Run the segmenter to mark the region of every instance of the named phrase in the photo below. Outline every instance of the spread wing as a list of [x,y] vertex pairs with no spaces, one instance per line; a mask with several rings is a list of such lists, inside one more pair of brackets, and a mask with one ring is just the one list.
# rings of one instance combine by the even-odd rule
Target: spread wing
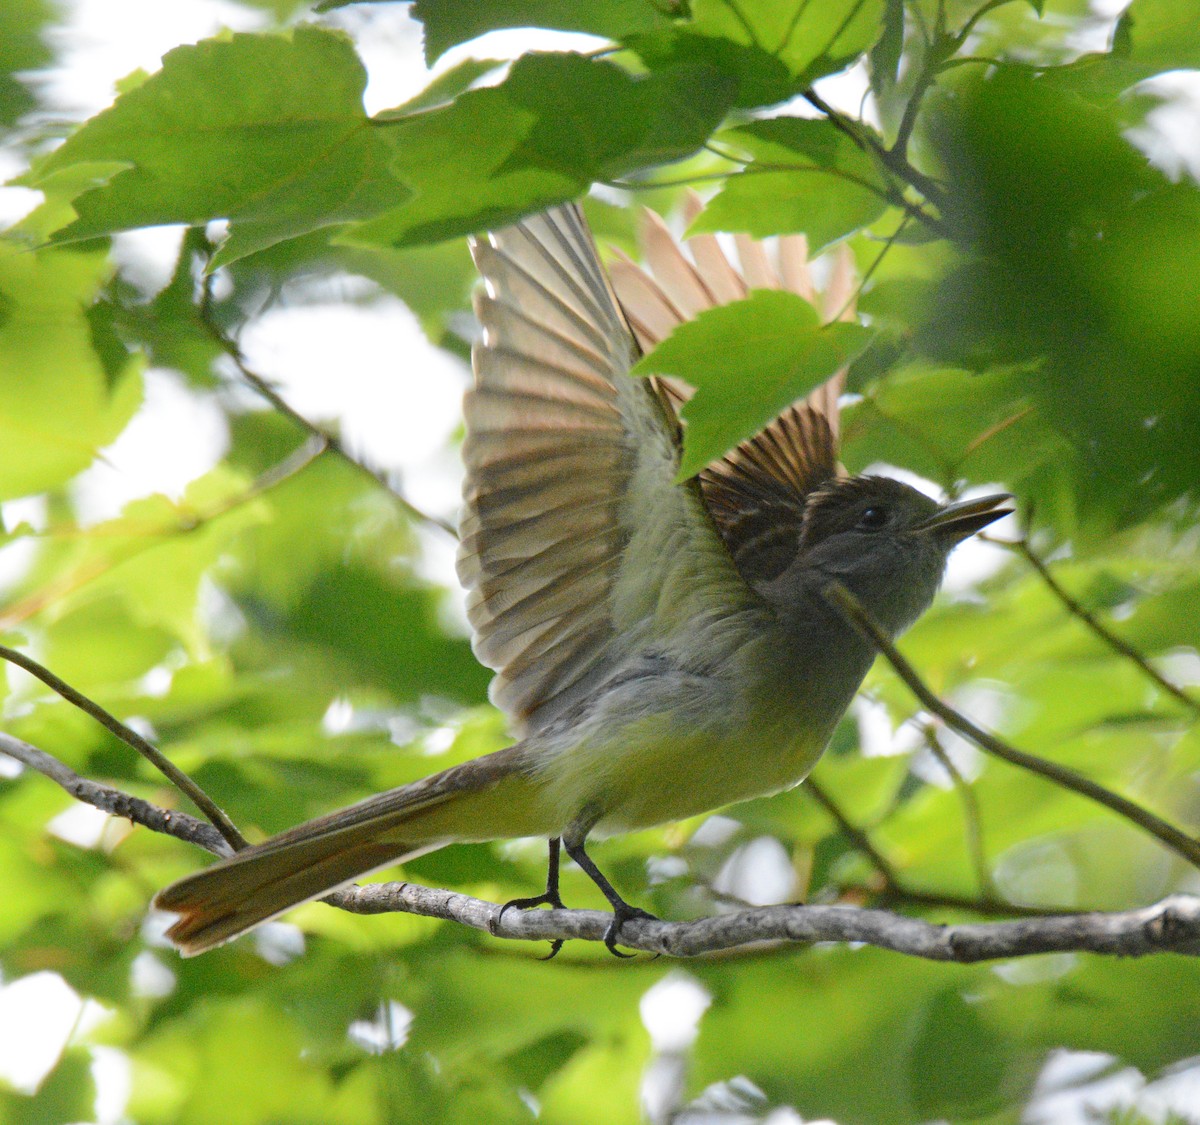
[[[838,463],[838,400],[845,382],[841,371],[806,398],[788,408],[772,424],[700,473],[704,500],[741,575],[753,586],[777,577],[796,555],[807,494],[842,472]],[[612,265],[613,285],[643,350],[649,350],[681,323],[707,309],[742,298],[753,288],[786,288],[823,308],[827,318],[853,316],[851,261],[845,249],[836,257],[833,273],[823,294],[816,293],[807,260],[807,243],[802,235],[780,237],[777,269],[760,243],[740,234],[734,237],[742,270],[735,269],[712,234],[699,234],[688,240],[689,261],[656,213],[644,212],[641,244],[648,271],[623,257]],[[668,393],[677,406],[686,399],[687,389],[665,380]],[[699,199],[689,198],[685,215],[689,222],[700,212]]]
[[475,241],[471,249],[486,286],[475,301],[484,339],[473,348],[476,383],[466,396],[464,513],[458,566],[479,660],[498,671],[490,695],[522,727],[537,729],[570,706],[635,652],[705,651],[710,646],[681,643],[758,601],[735,569],[694,483],[674,485],[679,453],[677,420],[656,384],[626,375],[639,350],[605,275],[580,210],[560,207]]

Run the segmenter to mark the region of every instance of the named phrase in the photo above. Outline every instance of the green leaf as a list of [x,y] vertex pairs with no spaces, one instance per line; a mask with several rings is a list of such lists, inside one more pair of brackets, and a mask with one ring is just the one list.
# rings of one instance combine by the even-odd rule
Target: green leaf
[[690,18],[667,29],[626,36],[625,41],[652,68],[693,62],[716,68],[739,80],[738,105],[742,106],[769,104],[788,98],[824,76],[843,70],[872,45],[882,32],[885,0],[826,0],[818,5],[804,0],[696,0],[691,5]]
[[505,64],[502,60],[469,58],[464,60],[431,81],[423,91],[394,109],[376,114],[375,121],[391,120],[448,103],[473,86],[479,79]]
[[438,241],[511,222],[521,215],[582,195],[592,183],[683,158],[697,151],[723,118],[732,100],[732,84],[713,72],[692,66],[636,77],[614,64],[571,54],[535,54],[520,58],[502,85],[464,93],[452,105],[389,123],[380,129],[394,150],[393,171],[411,189],[413,197],[394,210],[343,234],[342,241],[357,245],[407,246]]
[[0,8],[0,125],[9,125],[34,106],[34,97],[19,75],[43,67],[51,58],[51,52],[44,39],[44,34],[54,12],[54,6],[47,0],[7,0]]
[[784,290],[758,290],[745,300],[707,311],[681,326],[632,368],[632,375],[663,374],[683,379],[697,391],[681,411],[687,425],[678,479],[685,480],[763,428],[783,410],[847,364],[869,341],[873,333],[859,325],[841,323],[822,325],[815,309],[805,299]]
[[242,34],[175,49],[164,57],[162,70],[120,97],[112,108],[92,119],[21,181],[31,187],[50,183],[51,176],[74,165],[119,162],[129,165],[100,187],[84,191],[72,200],[77,219],[54,234],[57,240],[76,240],[133,228],[168,223],[200,224],[220,217],[231,221],[229,240],[217,255],[217,265],[283,239],[346,220],[366,218],[394,204],[404,191],[389,171],[390,149],[366,118],[361,99],[367,76],[347,37],[302,26],[287,35]]
[[650,0],[493,0],[485,5],[472,0],[416,0],[411,13],[425,26],[424,46],[426,62],[430,66],[449,48],[496,29],[530,27],[587,33],[618,40],[630,34],[668,25],[669,21],[661,6]]
[[10,242],[0,242],[0,445],[5,451],[0,463],[0,498],[11,498],[59,486],[90,464],[99,449],[115,439],[141,403],[140,364],[129,355],[112,376],[96,349],[88,308],[110,268],[102,255],[57,251],[33,253]]
[[886,184],[872,160],[829,121],[781,117],[752,123],[723,133],[720,139],[748,151],[755,159],[745,170],[730,178],[701,214],[693,230],[744,230],[759,238],[778,233],[804,232],[809,238],[810,253],[816,254],[833,242],[879,218],[886,208]]
[[1200,68],[1200,0],[1135,0],[1121,16],[1118,35],[1127,40],[1129,60],[1147,68],[1146,75],[1171,70]]

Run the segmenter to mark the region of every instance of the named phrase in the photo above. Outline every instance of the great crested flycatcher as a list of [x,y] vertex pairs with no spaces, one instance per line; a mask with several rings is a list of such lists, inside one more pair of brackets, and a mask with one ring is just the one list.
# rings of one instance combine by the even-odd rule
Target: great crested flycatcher
[[550,839],[550,876],[545,894],[516,904],[559,903],[559,843],[600,887],[615,911],[605,942],[612,949],[624,920],[642,913],[625,903],[583,849],[588,834],[636,830],[795,786],[814,766],[872,662],[876,651],[825,598],[830,583],[842,583],[892,636],[907,628],[932,602],[952,547],[1003,514],[1006,495],[942,506],[896,479],[844,475],[836,462],[838,379],[824,386],[694,480],[675,484],[680,455],[679,384],[627,375],[639,352],[691,315],[761,287],[782,285],[813,298],[801,241],[782,239],[779,276],[757,243],[741,240],[742,274],[735,270],[712,235],[691,240],[689,260],[659,224],[650,223],[647,251],[653,277],[623,259],[609,282],[579,208],[565,205],[479,239],[471,247],[486,288],[475,301],[484,336],[474,349],[475,386],[466,395],[465,485],[459,569],[479,660],[497,671],[490,696],[511,718],[520,738],[514,745],[295,827],[177,882],[157,895],[156,907],[180,915],[167,935],[186,955],[203,951],[366,873],[450,843],[537,835]]

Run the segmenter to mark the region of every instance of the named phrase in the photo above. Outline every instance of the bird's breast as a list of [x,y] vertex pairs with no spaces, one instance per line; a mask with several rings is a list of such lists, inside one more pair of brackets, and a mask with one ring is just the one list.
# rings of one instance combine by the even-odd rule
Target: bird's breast
[[666,665],[604,688],[592,709],[568,729],[557,730],[540,756],[547,795],[559,809],[564,826],[593,809],[600,833],[628,831],[695,816],[724,805],[781,791],[802,781],[821,754],[857,683],[846,693],[812,692],[814,669],[797,667],[777,638],[765,635],[750,640],[717,669],[703,674]]

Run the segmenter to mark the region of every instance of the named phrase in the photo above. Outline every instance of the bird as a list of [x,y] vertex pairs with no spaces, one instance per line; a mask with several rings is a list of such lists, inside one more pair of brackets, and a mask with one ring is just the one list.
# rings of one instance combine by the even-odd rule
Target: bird
[[[816,301],[802,235],[781,237],[777,270],[760,243],[738,235],[739,272],[713,234],[693,236],[685,254],[657,215],[644,220],[645,269],[619,254],[606,270],[580,206],[566,203],[470,240],[483,285],[474,300],[482,335],[473,347],[474,383],[465,396],[464,485],[458,569],[478,660],[495,671],[489,697],[510,717],[514,744],[301,824],[179,880],[158,893],[154,906],[178,916],[165,934],[185,956],[200,953],[371,872],[452,843],[538,836],[549,841],[547,889],[506,907],[560,906],[560,850],[585,870],[613,908],[604,943],[614,955],[625,922],[650,915],[624,900],[587,852],[587,840],[684,819],[800,784],[818,760],[876,657],[876,649],[827,597],[832,584],[844,586],[890,637],[900,634],[931,605],[953,547],[1009,511],[1007,492],[945,505],[890,476],[848,474],[837,461],[841,372],[695,477],[677,484],[683,429],[679,409],[691,391],[674,378],[630,376],[630,366],[681,322],[763,287],[785,288]],[[837,254],[825,312],[852,309],[849,255]]]

